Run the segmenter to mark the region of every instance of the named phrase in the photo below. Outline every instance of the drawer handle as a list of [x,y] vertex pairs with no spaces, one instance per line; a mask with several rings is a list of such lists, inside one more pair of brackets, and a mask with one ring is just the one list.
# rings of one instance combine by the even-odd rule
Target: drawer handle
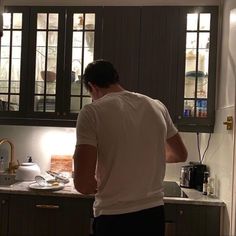
[[58,205],[46,205],[42,204],[44,205],[38,204],[37,203],[36,208],[47,209],[58,209],[61,207]]
[[1,202],[2,205],[5,205],[6,204],[6,200],[3,199]]

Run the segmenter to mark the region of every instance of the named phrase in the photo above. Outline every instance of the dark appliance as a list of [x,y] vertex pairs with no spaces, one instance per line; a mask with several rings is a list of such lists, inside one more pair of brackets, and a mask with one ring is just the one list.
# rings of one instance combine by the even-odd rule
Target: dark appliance
[[180,185],[181,187],[192,188],[202,191],[204,175],[204,172],[208,170],[207,169],[206,165],[200,163],[190,162],[189,165],[183,166],[181,168]]

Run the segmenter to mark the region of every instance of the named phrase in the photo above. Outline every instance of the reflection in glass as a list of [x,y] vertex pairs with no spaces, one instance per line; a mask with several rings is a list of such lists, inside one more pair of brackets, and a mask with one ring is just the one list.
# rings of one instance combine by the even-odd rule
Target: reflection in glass
[[11,13],[3,13],[3,29],[10,29],[11,27]]
[[192,30],[197,30],[198,20],[198,13],[189,13],[191,14],[187,14],[187,30],[191,31]]
[[202,71],[203,75],[202,76],[198,76],[197,81],[197,98],[207,98],[208,84],[208,78]]
[[84,18],[83,14],[79,13],[80,14],[76,13],[73,15],[73,30],[79,30],[83,29]]
[[74,49],[74,47],[82,47],[82,45],[83,33],[81,32],[73,32],[73,44],[72,44]]
[[185,100],[184,103],[184,107],[183,116],[186,117],[193,117],[194,115],[195,109],[194,111],[195,103],[194,105],[194,100]]
[[95,28],[95,15],[94,13],[90,14],[92,13],[88,13],[86,14],[85,15],[85,29],[88,30],[86,29],[94,30]]
[[22,27],[22,13],[14,13],[13,16],[13,29],[21,29]]
[[187,33],[186,40],[186,48],[188,49],[193,48],[193,49],[197,48],[197,33]]
[[209,32],[210,28],[211,14],[207,13],[201,13],[200,16],[200,30],[208,30]]
[[203,32],[205,33],[199,33],[199,48],[209,48],[209,45],[210,33],[206,32],[207,33]]
[[1,38],[1,47],[6,46],[10,46],[10,31],[6,30],[8,31],[4,31],[4,33],[2,37]]
[[58,29],[58,14],[57,13],[51,14],[53,13],[49,14],[49,24],[48,29]]
[[86,41],[85,39],[86,44],[85,47],[88,47],[88,50],[93,51],[94,45],[94,32],[85,32],[85,37]]
[[186,50],[186,54],[185,69],[186,74],[189,71],[195,71],[196,69],[196,59],[197,55],[196,54],[196,50]]
[[19,95],[11,95],[10,98],[10,105],[9,110],[14,111],[19,111]]
[[37,29],[46,29],[47,27],[47,14],[45,13],[40,13],[38,14],[37,15]]
[[45,106],[45,112],[55,112],[55,97],[53,96],[48,96],[46,97]]
[[71,95],[80,95],[81,93],[81,82],[77,80],[76,82],[72,82],[71,85]]

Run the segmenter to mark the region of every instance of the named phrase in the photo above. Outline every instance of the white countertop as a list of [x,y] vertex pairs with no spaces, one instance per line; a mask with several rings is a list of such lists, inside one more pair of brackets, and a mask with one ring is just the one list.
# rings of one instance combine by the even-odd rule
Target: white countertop
[[[56,191],[46,190],[33,190],[28,187],[29,185],[30,184],[34,182],[18,182],[12,185],[8,186],[0,186],[0,193],[17,194],[22,194],[48,196],[68,197],[75,198],[94,198],[94,196],[92,195],[84,195],[76,191],[74,187],[73,180],[71,179],[69,183],[65,185],[65,187],[61,190]],[[221,200],[214,197],[205,196],[200,192],[194,189],[180,188],[187,194],[188,198],[166,197],[164,197],[164,202],[166,203],[183,204],[204,205],[221,206],[225,206],[225,203]]]

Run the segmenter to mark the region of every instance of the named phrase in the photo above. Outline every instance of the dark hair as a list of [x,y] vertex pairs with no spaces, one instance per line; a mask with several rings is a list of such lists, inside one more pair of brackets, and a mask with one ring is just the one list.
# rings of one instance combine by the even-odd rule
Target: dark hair
[[116,70],[111,62],[101,59],[97,60],[96,60],[91,63],[88,64],[83,75],[83,82],[86,88],[88,89],[90,88],[88,83],[90,82],[90,83],[102,88],[107,88],[111,85],[116,83],[119,82],[119,76]]

